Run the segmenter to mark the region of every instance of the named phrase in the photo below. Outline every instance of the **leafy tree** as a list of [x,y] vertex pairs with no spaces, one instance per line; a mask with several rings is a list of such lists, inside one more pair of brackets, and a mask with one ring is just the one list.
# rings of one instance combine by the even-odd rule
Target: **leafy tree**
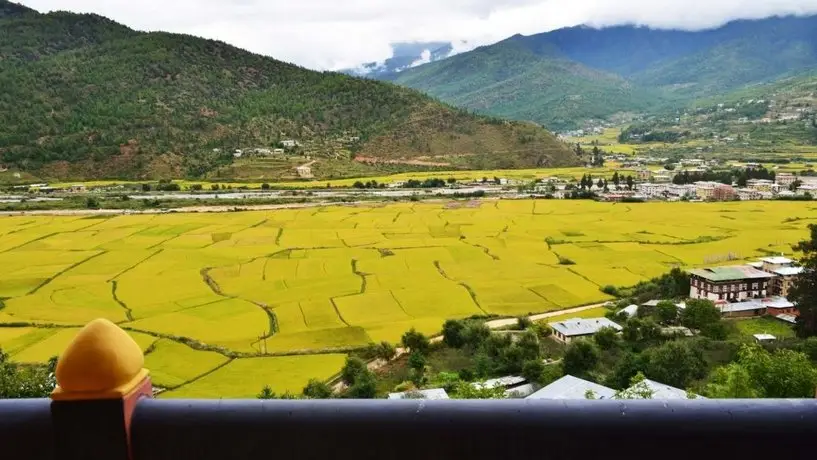
[[641,399],[653,399],[654,391],[650,388],[646,382],[646,378],[643,373],[639,372],[634,376],[632,377],[627,388],[619,391],[615,394],[614,399],[622,399],[626,400]]
[[530,382],[539,383],[541,380],[546,367],[541,360],[531,360],[527,361],[523,364],[521,376],[528,380]]
[[457,385],[463,380],[459,374],[450,372],[440,372],[430,380],[430,385],[436,388],[442,388],[446,390],[446,392],[453,392]]
[[270,184],[266,183],[262,183],[261,185],[261,189],[264,190],[269,190],[270,188]]
[[549,337],[553,334],[553,329],[544,321],[538,321],[540,322],[535,322],[531,328],[538,336],[541,340]]
[[460,382],[456,384],[451,396],[455,399],[506,399],[505,389],[501,387],[495,387],[491,388],[485,385],[484,386],[484,381],[471,383],[467,382]]
[[647,376],[657,381],[680,388],[685,388],[694,380],[702,378],[706,375],[707,366],[701,351],[684,341],[670,341],[656,348],[651,348],[644,352],[644,369]]
[[727,399],[732,398],[743,399],[760,398],[760,391],[754,385],[751,376],[746,368],[738,363],[731,363],[726,366],[720,367],[713,372],[710,378],[710,383],[706,385],[704,392],[709,398]]
[[702,330],[706,327],[721,321],[722,316],[719,310],[717,309],[712,301],[704,299],[691,299],[686,303],[686,307],[681,314],[681,324],[686,327],[693,329]]
[[617,171],[615,171],[612,177],[612,181],[617,188],[620,185],[621,181],[621,179]]
[[678,308],[673,302],[667,301],[662,301],[657,304],[656,309],[656,315],[661,323],[667,325],[675,324],[679,317]]
[[425,356],[420,352],[416,351],[411,353],[409,357],[408,364],[410,368],[416,371],[423,371],[426,365],[427,361]]
[[539,359],[541,354],[540,342],[537,333],[531,330],[528,330],[520,335],[516,343],[512,345],[519,348],[522,352],[524,359],[529,360]]
[[484,323],[475,321],[467,324],[463,332],[464,343],[474,349],[481,347],[483,343],[489,340],[492,336],[490,328]]
[[563,359],[563,369],[566,374],[577,376],[581,376],[595,368],[600,358],[600,352],[597,346],[593,342],[584,339],[580,339],[570,343],[566,349]]
[[100,208],[100,204],[98,199],[94,197],[88,197],[86,200],[86,208],[91,209],[98,209]]
[[330,386],[326,383],[320,380],[316,379],[311,379],[308,383],[304,388],[302,392],[303,396],[307,397],[311,399],[327,399],[331,397],[333,392]]
[[466,327],[463,321],[457,320],[447,320],[443,325],[442,331],[443,341],[447,346],[454,348],[460,348],[465,345],[465,331]]
[[635,180],[634,182],[633,176],[629,175],[626,178],[627,189],[629,190],[633,190],[635,185]]
[[809,224],[810,235],[808,240],[804,240],[795,246],[795,250],[802,251],[803,255],[800,260],[800,264],[804,267],[804,271],[795,281],[789,293],[788,299],[797,304],[800,314],[797,319],[796,332],[799,337],[809,337],[817,335],[817,225]]
[[50,359],[48,365],[22,365],[9,361],[7,355],[0,348],[0,399],[37,398],[47,398],[56,386],[56,380],[54,376],[57,361],[55,357]]
[[522,317],[517,318],[517,329],[521,331],[523,331],[529,329],[533,324],[533,322],[529,317],[525,316],[520,316]]
[[348,385],[352,385],[357,381],[358,377],[368,371],[368,369],[365,362],[359,358],[350,356],[346,360],[345,364],[341,371],[341,380]]
[[617,361],[611,373],[608,374],[605,382],[607,386],[614,388],[623,389],[627,387],[634,376],[638,374],[642,366],[638,357],[638,356],[630,352],[625,352]]
[[650,318],[631,318],[625,324],[622,331],[622,336],[625,341],[632,343],[648,342],[660,339],[662,336],[660,327]]
[[389,361],[394,358],[396,354],[396,350],[394,346],[390,343],[386,341],[382,341],[375,347],[374,354],[375,357],[382,360]]
[[367,369],[356,377],[354,384],[349,387],[345,396],[356,399],[370,399],[376,397],[377,387],[377,382],[373,373]]
[[599,347],[603,350],[608,350],[613,348],[617,346],[619,339],[618,331],[611,327],[604,327],[599,330],[593,337],[593,339]]
[[269,385],[265,385],[257,396],[257,399],[277,399],[276,394],[274,393]]
[[425,335],[419,332],[414,327],[402,336],[402,344],[412,352],[416,351],[424,354],[430,347],[430,341]]

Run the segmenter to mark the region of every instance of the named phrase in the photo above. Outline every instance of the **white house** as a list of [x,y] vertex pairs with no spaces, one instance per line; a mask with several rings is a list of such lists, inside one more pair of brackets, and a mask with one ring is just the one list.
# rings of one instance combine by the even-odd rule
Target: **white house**
[[289,139],[281,141],[281,144],[286,148],[293,148],[299,145],[298,141]]
[[624,328],[614,322],[606,318],[590,318],[586,319],[577,318],[549,324],[554,331],[553,336],[557,339],[566,343],[570,342],[574,339],[593,335],[603,328],[607,327],[615,329],[616,331],[620,331]]

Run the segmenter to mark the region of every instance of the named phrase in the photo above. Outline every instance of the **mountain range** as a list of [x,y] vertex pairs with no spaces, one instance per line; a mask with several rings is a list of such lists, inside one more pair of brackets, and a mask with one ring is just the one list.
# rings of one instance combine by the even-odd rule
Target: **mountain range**
[[368,162],[423,163],[479,168],[574,165],[579,161],[572,152],[545,130],[533,124],[479,116],[445,104],[411,89],[331,72],[316,72],[239,49],[224,43],[179,34],[138,32],[100,16],[59,12],[43,14],[4,0],[0,0],[0,117],[0,166],[36,173],[38,177],[64,179],[205,176],[233,162],[234,149],[268,150],[292,139],[299,145],[294,153],[316,160],[353,163],[362,158]]
[[491,115],[535,121],[555,130],[571,129],[590,119],[607,119],[617,114],[652,110],[685,104],[694,99],[716,95],[794,75],[817,67],[817,16],[802,17],[775,17],[759,20],[734,21],[716,29],[700,31],[658,30],[645,27],[621,26],[600,29],[584,26],[568,28],[530,36],[516,35],[498,43],[396,73],[384,74],[380,78],[423,91],[455,105]]

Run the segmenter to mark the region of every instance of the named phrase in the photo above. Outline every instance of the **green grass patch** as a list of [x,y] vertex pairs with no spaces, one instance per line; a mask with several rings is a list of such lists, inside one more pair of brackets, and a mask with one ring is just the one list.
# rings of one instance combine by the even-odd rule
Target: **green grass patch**
[[735,320],[736,325],[741,334],[751,337],[756,334],[771,334],[778,338],[790,338],[796,336],[792,326],[782,321],[773,318],[765,317],[761,318],[756,318],[739,320]]

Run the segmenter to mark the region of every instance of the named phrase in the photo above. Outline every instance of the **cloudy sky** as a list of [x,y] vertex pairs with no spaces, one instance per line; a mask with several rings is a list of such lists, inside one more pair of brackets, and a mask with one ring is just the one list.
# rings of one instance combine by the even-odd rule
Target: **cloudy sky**
[[716,26],[735,18],[758,18],[778,14],[817,14],[817,0],[139,0],[16,0],[39,11],[63,10],[98,13],[140,30],[164,30],[218,39],[249,50],[315,69],[338,69],[352,67],[364,62],[383,60],[391,56],[390,42],[443,40],[462,43],[461,50],[497,41],[517,33],[532,34],[583,23],[599,26],[629,23],[665,28],[701,29]]

